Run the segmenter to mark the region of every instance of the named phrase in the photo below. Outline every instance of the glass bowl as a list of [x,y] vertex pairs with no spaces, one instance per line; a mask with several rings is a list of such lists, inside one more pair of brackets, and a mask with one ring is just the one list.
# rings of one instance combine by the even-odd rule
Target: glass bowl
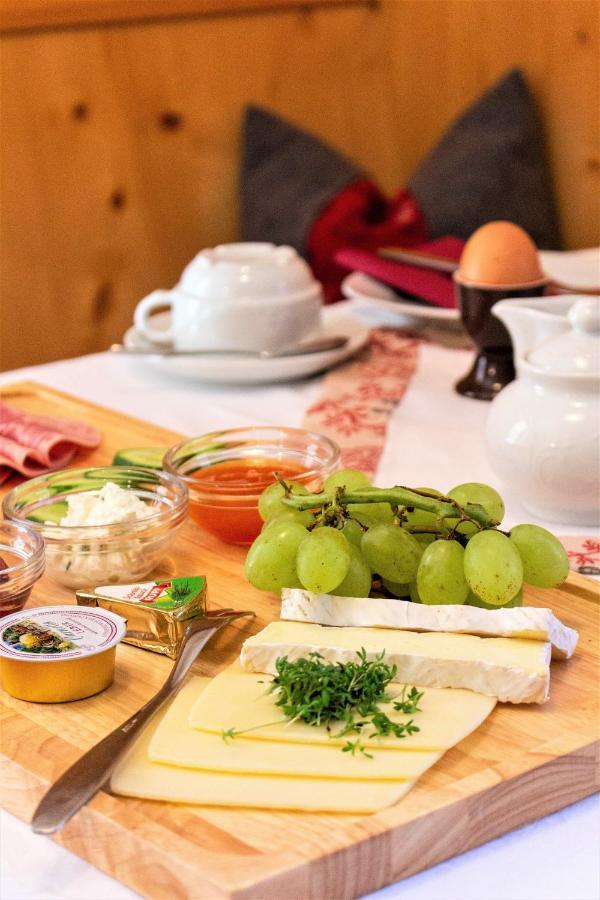
[[[141,580],[157,566],[175,533],[186,518],[188,497],[186,486],[182,481],[166,473],[136,467],[109,466],[63,470],[34,478],[13,489],[3,500],[3,514],[9,520],[24,522],[44,539],[46,551],[46,571],[56,581],[70,588],[93,587],[114,583],[131,583]],[[98,491],[109,481],[132,493],[152,508],[152,513],[143,519],[107,525],[65,526],[59,523],[67,511],[68,497],[85,492]]]
[[0,566],[0,618],[23,608],[35,583],[43,574],[45,566],[44,543],[41,537],[29,527],[8,521],[0,521],[0,558],[6,567]]
[[182,479],[188,487],[190,516],[202,528],[229,543],[249,545],[259,533],[263,524],[258,512],[258,500],[264,488],[275,481],[274,472],[304,485],[310,490],[320,490],[325,479],[337,466],[340,452],[338,446],[324,435],[301,429],[278,427],[252,427],[211,433],[184,441],[168,451],[163,460],[164,470]]

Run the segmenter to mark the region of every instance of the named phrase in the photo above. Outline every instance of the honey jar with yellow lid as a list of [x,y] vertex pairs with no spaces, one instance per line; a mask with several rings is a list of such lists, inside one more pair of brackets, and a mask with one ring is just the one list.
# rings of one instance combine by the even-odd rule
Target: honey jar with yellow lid
[[64,605],[21,610],[2,619],[0,626],[0,682],[5,691],[18,699],[43,703],[67,702],[84,698],[100,692],[110,685],[114,676],[116,647],[125,634],[127,622],[123,617],[106,610]]

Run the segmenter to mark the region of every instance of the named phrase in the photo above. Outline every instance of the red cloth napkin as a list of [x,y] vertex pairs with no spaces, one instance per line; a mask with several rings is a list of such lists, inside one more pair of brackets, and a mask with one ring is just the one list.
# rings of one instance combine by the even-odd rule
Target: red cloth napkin
[[[438,271],[383,258],[373,251],[350,247],[346,247],[338,251],[335,256],[336,263],[350,270],[358,270],[379,280],[397,289],[429,304],[446,308],[456,308],[456,302],[452,277]],[[436,240],[418,245],[412,249],[439,255],[458,261],[465,242],[452,236],[447,236]]]

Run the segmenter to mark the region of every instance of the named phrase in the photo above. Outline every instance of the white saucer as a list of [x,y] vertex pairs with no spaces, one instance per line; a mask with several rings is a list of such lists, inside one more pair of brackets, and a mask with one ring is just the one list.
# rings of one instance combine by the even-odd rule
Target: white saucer
[[[222,355],[212,355],[193,357],[162,357],[155,354],[135,360],[176,377],[222,384],[257,384],[291,380],[306,377],[327,369],[350,357],[363,347],[369,334],[369,327],[351,315],[349,302],[341,302],[324,308],[322,312],[322,335],[346,335],[349,343],[343,348],[314,354],[268,359]],[[154,346],[131,326],[124,336],[123,342],[127,348],[148,348]],[[153,326],[166,329],[170,322],[170,312],[161,312],[152,317]]]
[[367,309],[371,308],[386,313],[387,325],[412,325],[426,321],[440,326],[451,327],[460,326],[460,315],[458,309],[449,309],[426,304],[422,304],[401,298],[394,290],[383,283],[361,272],[353,272],[345,278],[342,284],[342,293],[348,298],[354,300],[357,310],[361,308]]

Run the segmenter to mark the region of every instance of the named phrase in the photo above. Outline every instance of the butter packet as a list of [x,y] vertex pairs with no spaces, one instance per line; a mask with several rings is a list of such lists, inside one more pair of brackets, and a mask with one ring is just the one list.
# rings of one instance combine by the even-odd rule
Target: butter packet
[[80,590],[76,592],[77,605],[100,607],[122,616],[129,621],[123,642],[162,654],[174,659],[178,654],[180,644],[190,619],[206,614],[206,580],[202,575],[126,585],[110,585],[97,587],[93,590]]

